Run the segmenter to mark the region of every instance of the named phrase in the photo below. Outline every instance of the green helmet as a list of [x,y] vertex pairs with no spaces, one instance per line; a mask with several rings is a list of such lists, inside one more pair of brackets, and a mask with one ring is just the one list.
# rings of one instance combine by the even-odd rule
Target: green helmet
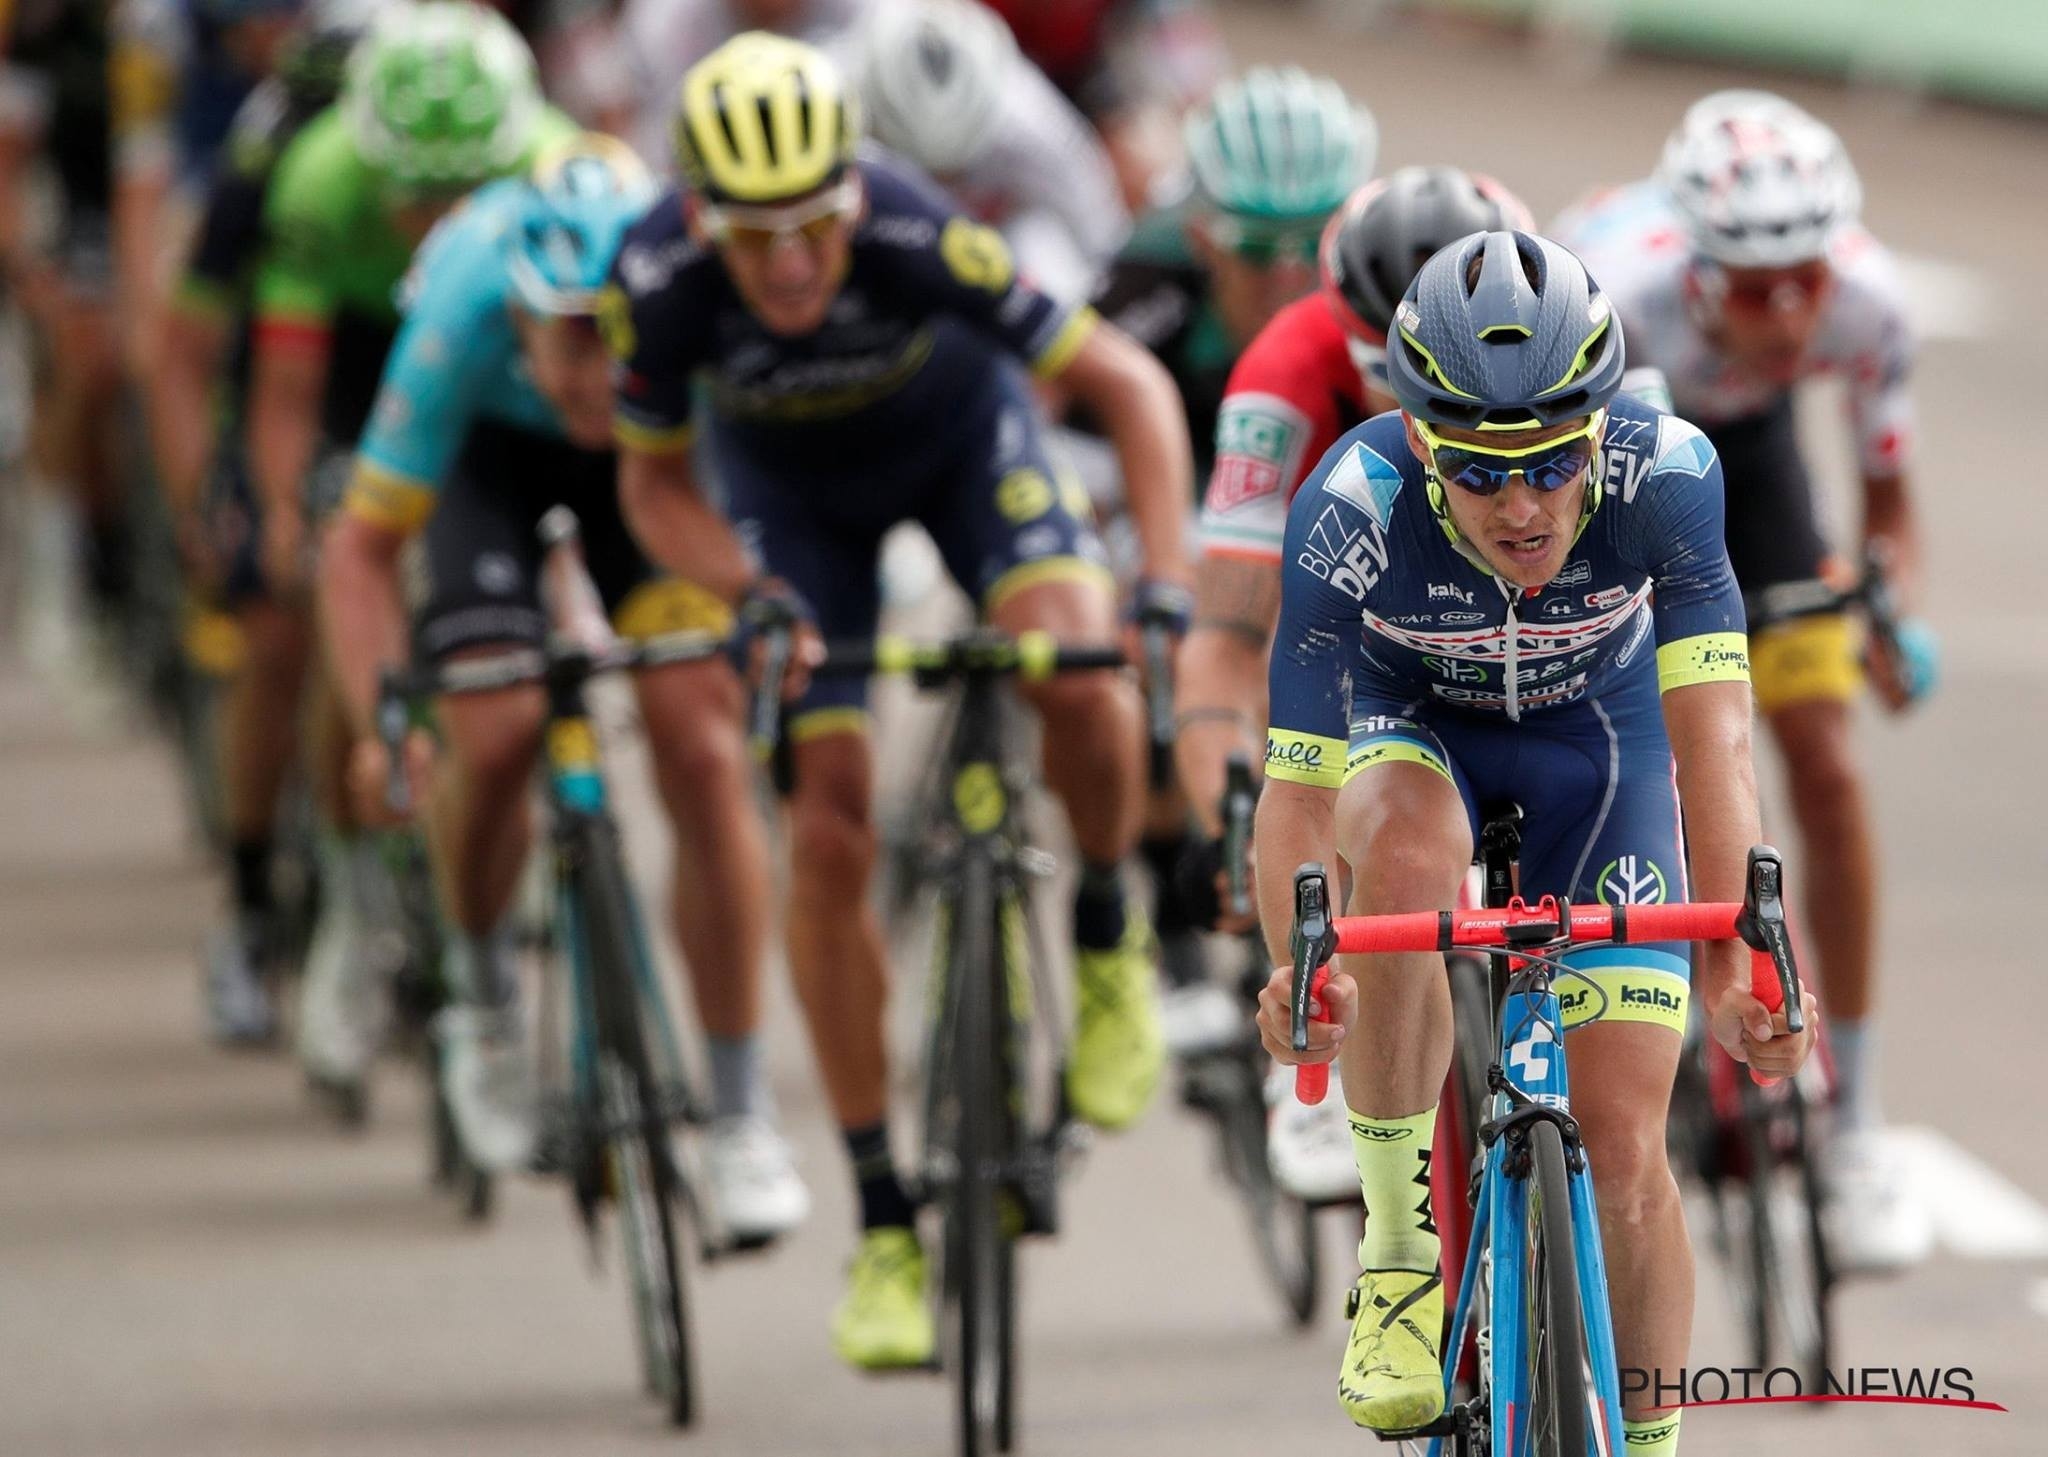
[[1336,82],[1293,67],[1259,67],[1223,85],[1185,120],[1184,134],[1196,197],[1216,210],[1248,221],[1303,222],[1327,217],[1373,171],[1378,143],[1377,126],[1368,110],[1354,106]]
[[533,52],[501,14],[465,0],[427,0],[385,7],[350,55],[341,103],[362,159],[404,186],[467,187],[516,168],[528,147],[543,108]]

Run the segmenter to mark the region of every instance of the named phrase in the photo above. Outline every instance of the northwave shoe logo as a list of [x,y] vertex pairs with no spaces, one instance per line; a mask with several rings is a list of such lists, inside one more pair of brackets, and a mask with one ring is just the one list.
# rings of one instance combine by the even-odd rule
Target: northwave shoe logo
[[1682,1408],[1764,1404],[1849,1402],[1902,1404],[2007,1413],[2004,1404],[1978,1398],[1973,1370],[1961,1367],[1904,1368],[1867,1366],[1823,1371],[1818,1382],[1810,1385],[1800,1371],[1785,1367],[1770,1368],[1701,1366],[1681,1368],[1675,1373],[1631,1367],[1620,1370],[1623,1397],[1646,1392],[1652,1405]]

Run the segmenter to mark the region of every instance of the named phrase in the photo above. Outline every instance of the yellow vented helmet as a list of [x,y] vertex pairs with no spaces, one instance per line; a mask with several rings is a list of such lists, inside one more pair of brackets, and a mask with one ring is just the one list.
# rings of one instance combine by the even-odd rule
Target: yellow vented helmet
[[673,137],[679,168],[692,187],[711,200],[746,204],[775,203],[799,197],[834,181],[852,159],[860,130],[858,108],[833,61],[816,48],[772,33],[755,31],[738,35],[691,68],[683,78]]

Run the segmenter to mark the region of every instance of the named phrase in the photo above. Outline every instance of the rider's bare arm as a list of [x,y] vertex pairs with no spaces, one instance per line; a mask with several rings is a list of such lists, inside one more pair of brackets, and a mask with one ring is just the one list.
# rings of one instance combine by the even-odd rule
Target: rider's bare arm
[[1170,375],[1156,359],[1122,331],[1104,321],[1093,327],[1069,363],[1052,378],[1102,421],[1117,455],[1133,521],[1143,549],[1146,575],[1155,580],[1185,584],[1192,579],[1185,536],[1192,505],[1193,457],[1183,410]]
[[699,489],[688,449],[651,451],[621,445],[619,475],[621,506],[631,530],[651,559],[668,570],[703,587],[729,602],[738,602],[757,573],[753,560],[726,519]]
[[[1672,688],[1663,694],[1663,710],[1676,764],[1691,875],[1690,898],[1699,901],[1741,901],[1745,894],[1747,853],[1762,837],[1751,745],[1752,693],[1746,681],[1727,679]],[[1812,998],[1807,998],[1808,1030],[1796,1038],[1786,1034],[1783,1013],[1772,1018],[1750,993],[1749,951],[1740,942],[1716,942],[1699,948],[1695,986],[1714,1037],[1765,1075],[1788,1076],[1802,1064],[1812,1045]]]
[[1195,568],[1195,610],[1191,628],[1180,649],[1176,667],[1177,762],[1182,785],[1206,834],[1214,838],[1223,830],[1217,813],[1225,787],[1227,758],[1235,751],[1257,760],[1257,733],[1264,719],[1267,653],[1280,605],[1280,571],[1276,562],[1208,553]]
[[400,586],[399,559],[407,535],[382,526],[346,509],[338,513],[326,533],[319,558],[318,597],[329,657],[347,716],[358,739],[374,737],[379,673],[408,660],[406,621]]
[[1922,540],[1913,495],[1905,474],[1864,475],[1863,479],[1864,531],[1865,544],[1881,544],[1887,553],[1886,568],[1900,601],[1910,607],[1918,607],[1922,577]]
[[1336,789],[1270,778],[1261,796],[1255,822],[1254,842],[1261,924],[1269,956],[1276,966],[1287,964],[1293,916],[1293,875],[1303,863],[1320,862],[1334,872],[1337,862],[1335,815]]
[[248,400],[247,444],[251,474],[267,519],[280,515],[294,522],[303,521],[303,488],[318,451],[322,400],[328,375],[330,340],[324,329],[271,330],[260,327],[256,331]]
[[218,314],[172,305],[166,314],[164,344],[146,398],[151,417],[151,437],[166,497],[175,514],[181,517],[196,509],[214,446],[213,413],[209,399],[229,343],[229,320]]

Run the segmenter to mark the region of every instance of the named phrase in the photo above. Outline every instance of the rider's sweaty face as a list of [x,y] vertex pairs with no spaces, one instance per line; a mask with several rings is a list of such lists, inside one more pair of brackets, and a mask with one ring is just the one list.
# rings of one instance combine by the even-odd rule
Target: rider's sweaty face
[[1208,273],[1215,310],[1234,346],[1241,351],[1283,307],[1308,293],[1318,281],[1312,260],[1282,249],[1250,258],[1213,242],[1196,230],[1197,250]]
[[554,407],[564,431],[574,445],[591,450],[608,448],[612,439],[612,394],[609,357],[592,320],[579,317],[541,319],[515,309],[513,314],[531,378],[539,392]]
[[463,196],[461,191],[394,189],[391,193],[390,217],[395,233],[416,247]]
[[223,36],[224,49],[234,65],[249,77],[267,76],[274,70],[284,43],[298,24],[298,18],[288,13],[252,16],[229,24]]
[[[1586,471],[1578,479],[1551,492],[1537,491],[1520,473],[1510,477],[1507,486],[1490,496],[1482,496],[1447,482],[1443,487],[1447,511],[1458,532],[1498,577],[1520,588],[1545,586],[1562,569],[1577,535],[1587,488]],[[1436,432],[1444,441],[1518,448],[1568,434],[1585,423],[1577,420],[1556,428],[1513,433],[1468,431],[1438,426]],[[1426,460],[1425,446],[1411,424],[1408,442],[1419,458]]]
[[1786,268],[1718,268],[1704,265],[1696,284],[1713,339],[1738,367],[1763,375],[1771,383],[1790,384],[1796,379],[1820,325],[1834,280],[1826,260],[1817,261]]
[[840,217],[821,227],[770,234],[736,230],[731,239],[717,245],[730,280],[751,314],[772,333],[784,336],[802,336],[814,332],[823,324],[845,278],[850,263],[852,223]]

